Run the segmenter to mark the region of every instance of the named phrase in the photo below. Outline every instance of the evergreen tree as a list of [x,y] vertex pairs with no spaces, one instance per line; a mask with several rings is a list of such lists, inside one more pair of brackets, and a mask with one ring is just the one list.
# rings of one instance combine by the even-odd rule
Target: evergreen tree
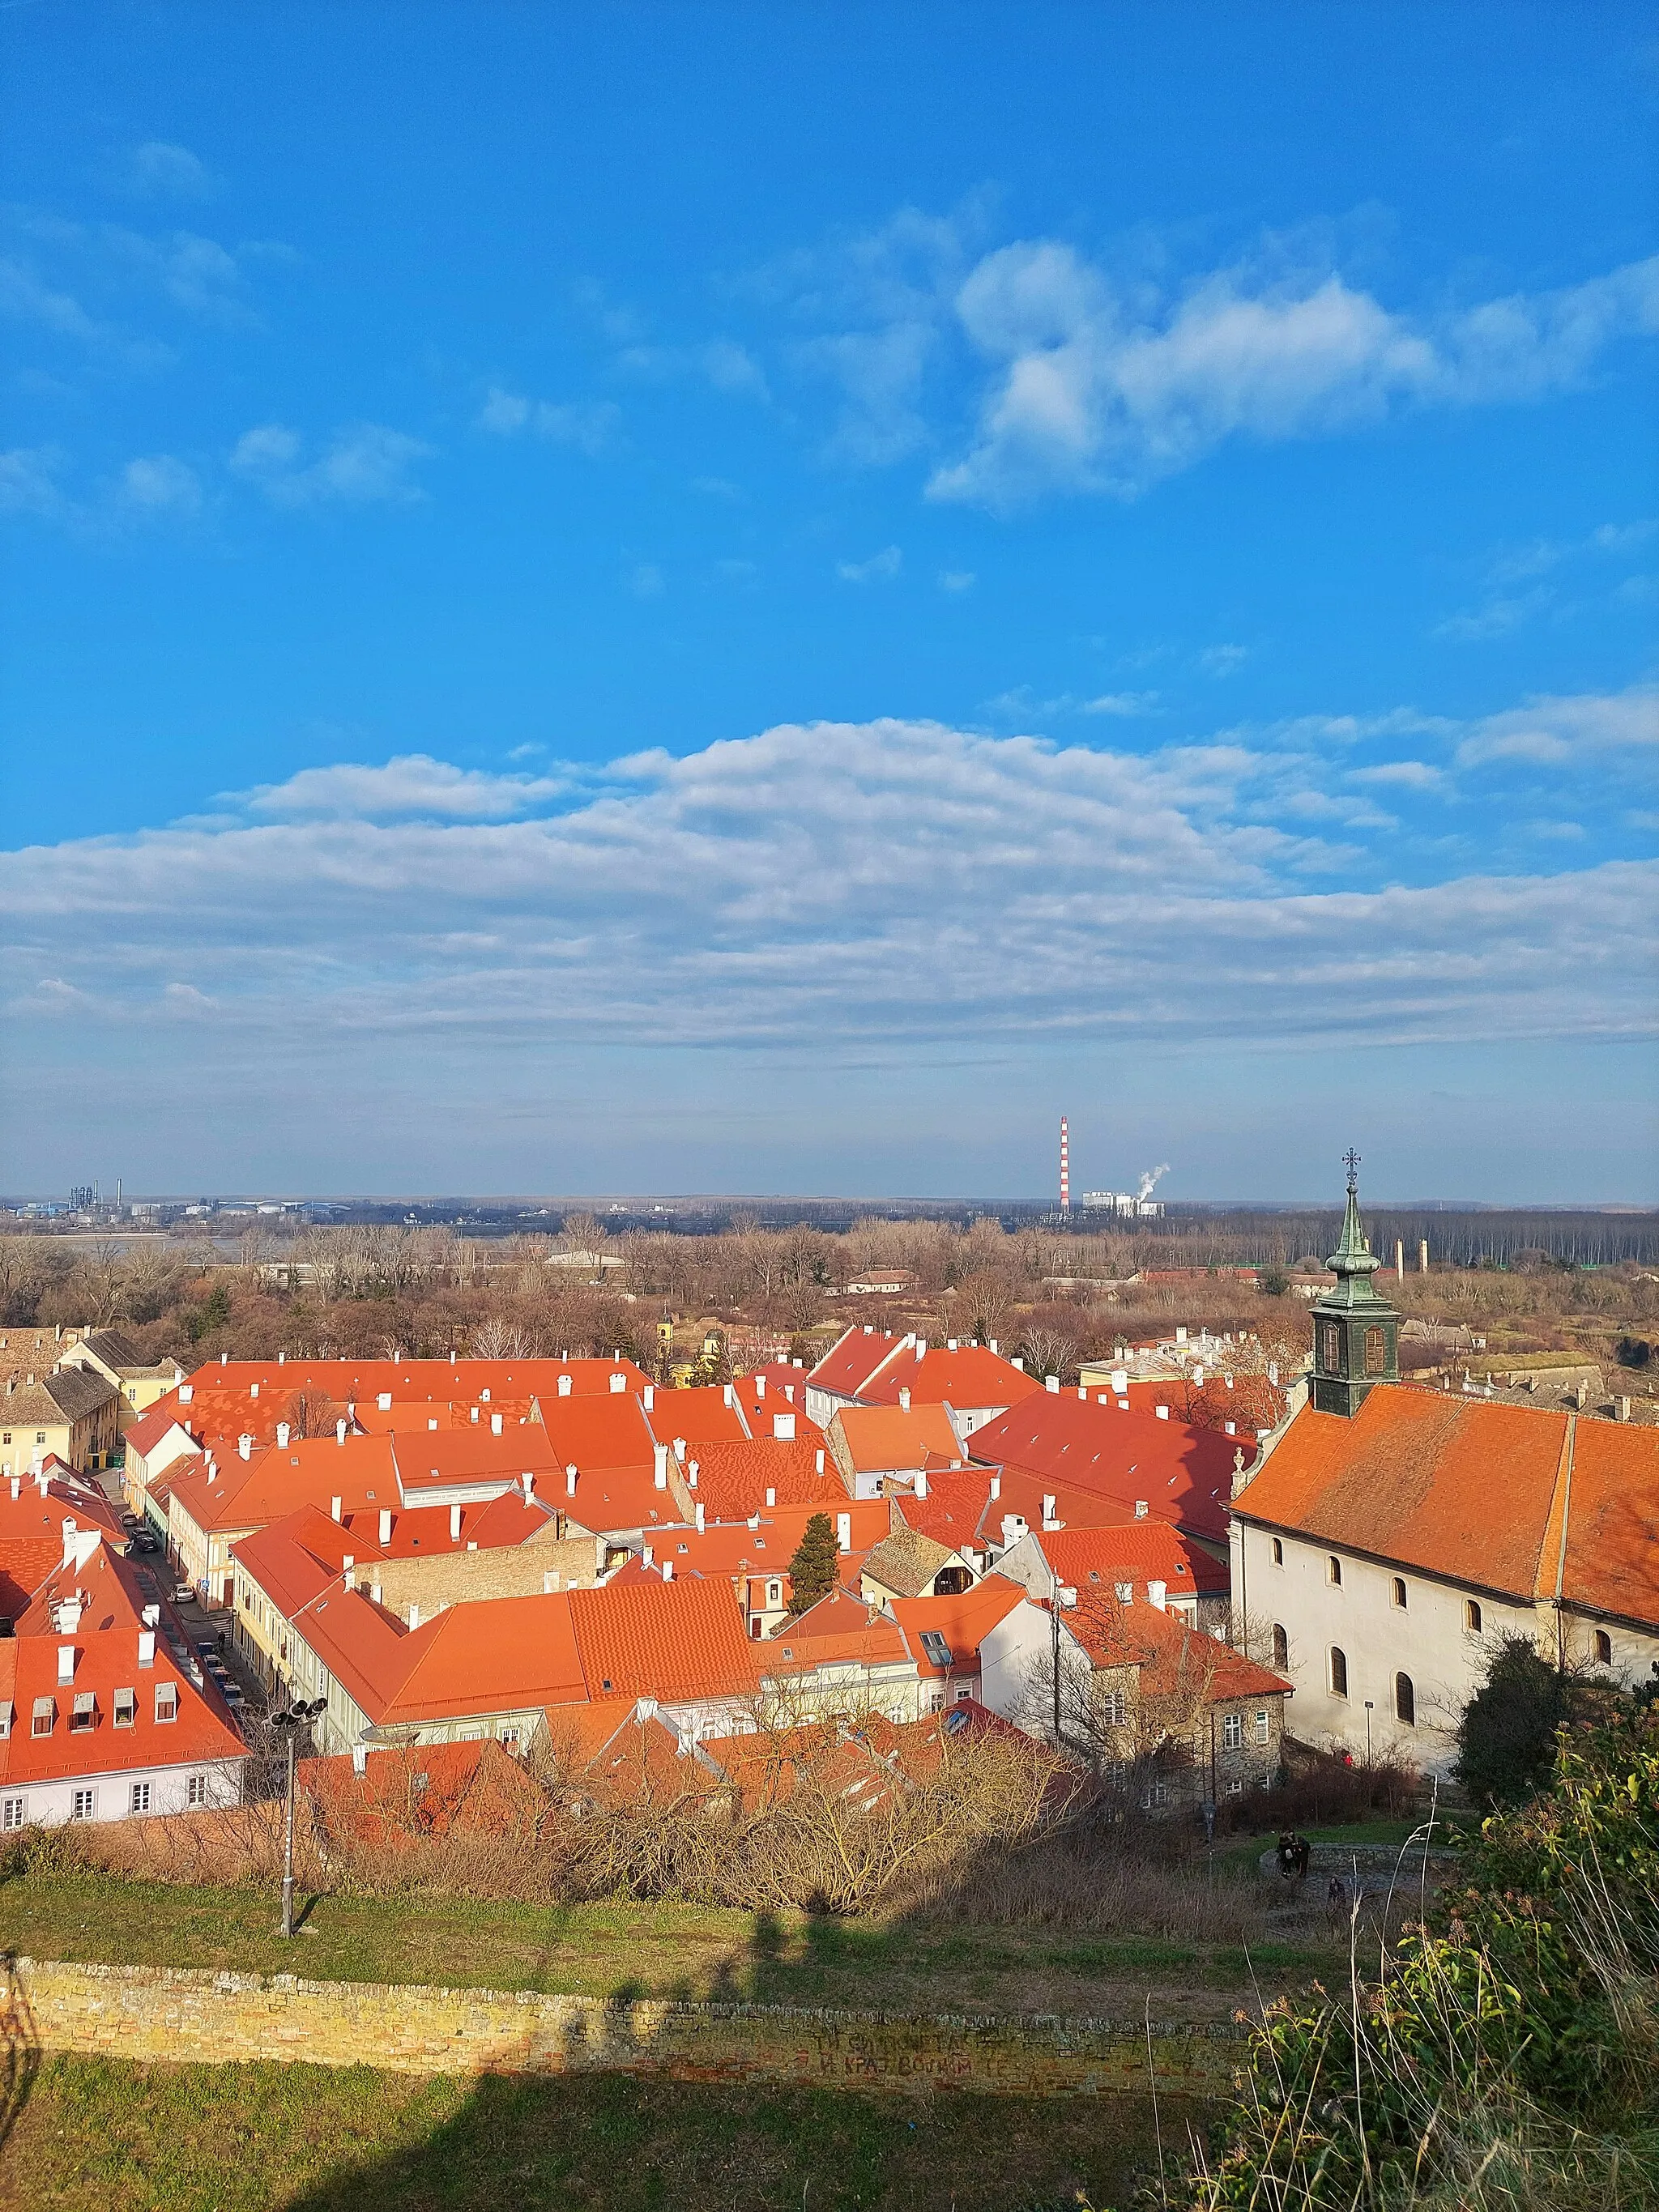
[[788,1609],[793,1615],[803,1613],[838,1587],[840,1571],[840,1555],[833,1525],[829,1515],[820,1513],[811,1516],[799,1545],[790,1564],[792,1589]]
[[1506,1638],[1493,1653],[1484,1683],[1467,1705],[1459,1725],[1459,1778],[1478,1802],[1488,1805],[1516,1805],[1547,1784],[1554,1760],[1557,1729],[1570,1717],[1570,1684],[1528,1639]]

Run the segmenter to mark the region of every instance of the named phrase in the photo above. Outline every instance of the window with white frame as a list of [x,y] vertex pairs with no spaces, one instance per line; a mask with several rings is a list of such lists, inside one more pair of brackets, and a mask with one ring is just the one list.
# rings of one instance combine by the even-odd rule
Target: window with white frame
[[74,1820],[91,1820],[95,1816],[96,1794],[94,1788],[76,1788],[73,1792],[70,1817]]
[[1255,1742],[1261,1746],[1267,1746],[1271,1738],[1271,1720],[1269,1710],[1263,1709],[1257,1711],[1254,1717],[1254,1731]]
[[134,1815],[147,1815],[151,1808],[152,1784],[147,1781],[133,1783],[131,1786],[130,1799],[130,1813]]
[[192,1808],[204,1807],[209,1802],[208,1776],[204,1773],[196,1773],[188,1777],[186,1786],[186,1805]]
[[1224,1749],[1231,1751],[1241,1748],[1243,1741],[1243,1716],[1235,1712],[1230,1712],[1224,1716],[1222,1738]]
[[1104,1725],[1114,1727],[1127,1725],[1127,1692],[1120,1688],[1104,1692],[1102,1702],[1102,1717]]
[[0,1801],[0,1831],[9,1832],[20,1829],[27,1824],[27,1799],[21,1796],[9,1796]]
[[113,1725],[118,1728],[131,1728],[136,1725],[137,1702],[135,1691],[131,1688],[118,1688],[113,1694],[112,1711]]
[[155,1692],[155,1720],[158,1724],[175,1722],[178,1716],[178,1686],[175,1683],[164,1682],[156,1684]]

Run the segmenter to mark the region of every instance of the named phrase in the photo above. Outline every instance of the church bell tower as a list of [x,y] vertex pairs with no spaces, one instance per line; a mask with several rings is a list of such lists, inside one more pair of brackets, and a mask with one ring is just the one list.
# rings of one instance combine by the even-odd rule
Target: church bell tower
[[1372,1254],[1360,1223],[1357,1190],[1358,1154],[1352,1150],[1344,1157],[1347,1170],[1346,1210],[1338,1249],[1326,1262],[1338,1280],[1313,1304],[1314,1361],[1310,1398],[1316,1410],[1352,1418],[1377,1382],[1398,1382],[1398,1312],[1375,1288],[1372,1279],[1382,1262]]

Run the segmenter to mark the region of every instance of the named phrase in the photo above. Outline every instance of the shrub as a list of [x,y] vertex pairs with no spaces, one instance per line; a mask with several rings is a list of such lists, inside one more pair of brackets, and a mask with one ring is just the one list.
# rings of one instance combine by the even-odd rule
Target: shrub
[[1567,1717],[1571,1688],[1566,1678],[1541,1657],[1530,1640],[1509,1637],[1498,1644],[1488,1664],[1484,1682],[1467,1705],[1459,1723],[1459,1778],[1477,1802],[1487,1806],[1520,1803],[1546,1784],[1551,1773],[1557,1730]]

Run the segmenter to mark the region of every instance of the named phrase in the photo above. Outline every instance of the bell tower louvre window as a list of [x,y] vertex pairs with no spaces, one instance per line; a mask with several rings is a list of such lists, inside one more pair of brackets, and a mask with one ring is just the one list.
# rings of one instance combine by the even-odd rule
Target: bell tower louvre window
[[1370,1250],[1359,1218],[1357,1182],[1359,1156],[1352,1150],[1344,1157],[1347,1172],[1346,1213],[1338,1247],[1327,1263],[1337,1279],[1334,1286],[1321,1295],[1313,1306],[1315,1358],[1310,1398],[1316,1410],[1352,1418],[1376,1383],[1399,1380],[1397,1342],[1400,1315],[1376,1289],[1372,1279],[1382,1262]]

